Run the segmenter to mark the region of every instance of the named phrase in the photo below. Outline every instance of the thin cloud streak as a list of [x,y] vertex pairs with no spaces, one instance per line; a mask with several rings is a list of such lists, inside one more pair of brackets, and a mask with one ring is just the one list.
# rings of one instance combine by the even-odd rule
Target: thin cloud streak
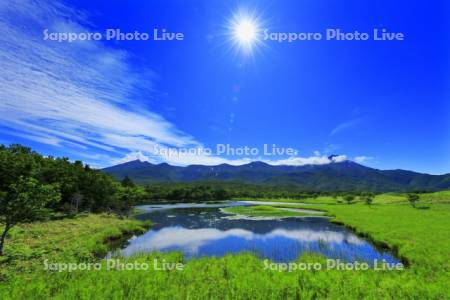
[[[150,70],[137,69],[129,63],[130,55],[125,51],[109,48],[99,41],[85,41],[70,43],[43,40],[43,30],[47,28],[53,32],[84,32],[93,31],[93,26],[84,12],[72,9],[61,2],[31,1],[11,1],[7,4],[0,4],[0,102],[0,131],[12,136],[19,137],[55,147],[64,147],[64,151],[93,159],[96,166],[104,166],[134,158],[180,165],[197,164],[214,165],[225,163],[236,165],[248,163],[255,160],[251,158],[240,158],[232,159],[211,155],[194,155],[188,154],[175,157],[166,157],[158,153],[155,149],[165,147],[203,147],[202,143],[191,136],[181,131],[161,116],[140,104],[149,102],[136,100],[143,95],[150,97],[154,94],[153,79],[156,75]],[[318,155],[311,157],[294,157],[277,160],[257,159],[272,164],[322,164],[331,162],[327,157]],[[336,132],[349,125],[342,125]],[[93,157],[92,153],[100,154]]]
[[353,127],[358,124],[362,121],[362,118],[358,118],[345,122],[344,122],[335,127],[330,133],[330,135],[334,135],[341,132]]
[[[42,32],[34,29],[46,27],[68,31],[90,31],[81,24],[86,22],[83,13],[67,7],[59,3],[54,4],[26,1],[0,6],[0,67],[2,71],[0,77],[0,125],[11,131],[21,129],[16,135],[52,145],[77,144],[81,147],[89,146],[107,151],[123,153],[135,149],[141,145],[148,147],[161,144],[175,146],[200,145],[192,137],[180,131],[162,117],[150,111],[131,100],[134,94],[149,92],[152,86],[151,76],[142,77],[141,70],[133,70],[128,63],[128,54],[123,51],[106,48],[100,42],[86,41],[75,43],[60,43],[42,40]],[[153,74],[148,69],[143,74]],[[41,19],[35,16],[46,16]]]

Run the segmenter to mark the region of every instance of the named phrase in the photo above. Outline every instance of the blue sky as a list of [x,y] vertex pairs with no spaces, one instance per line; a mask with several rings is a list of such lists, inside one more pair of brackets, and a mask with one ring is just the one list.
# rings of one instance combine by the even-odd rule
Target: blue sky
[[[449,5],[444,1],[371,1],[230,1],[26,1],[2,2],[0,9],[0,143],[20,143],[30,146],[46,155],[64,156],[85,161],[98,168],[137,158],[145,160],[182,165],[195,163],[208,164],[230,163],[239,164],[255,160],[263,160],[273,164],[327,163],[330,153],[380,169],[407,169],[435,174],[450,173],[450,114]],[[153,32],[154,28],[184,33],[184,41],[77,41],[73,43],[43,40],[43,30],[54,32],[103,32],[109,28],[118,28],[123,32]],[[372,32],[374,28],[404,33],[404,41],[337,41],[333,40],[282,42],[262,39],[264,29],[274,32],[323,32],[329,28],[339,28],[344,32]],[[232,147],[254,147],[262,151],[257,155],[188,154],[170,158],[155,152],[155,148],[215,148],[217,144],[228,144]],[[258,41],[249,49],[238,48],[230,24],[238,13],[258,23]],[[298,155],[262,155],[263,144],[295,148]]]

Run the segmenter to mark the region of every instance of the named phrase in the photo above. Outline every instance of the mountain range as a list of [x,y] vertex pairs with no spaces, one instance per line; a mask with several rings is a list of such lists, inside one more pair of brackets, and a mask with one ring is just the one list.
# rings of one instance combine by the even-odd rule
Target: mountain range
[[138,160],[128,162],[105,168],[101,171],[112,175],[120,180],[126,176],[130,177],[135,183],[143,184],[165,182],[225,181],[236,181],[246,183],[279,186],[287,186],[300,188],[305,190],[326,191],[336,191],[359,190],[378,192],[425,190],[430,191],[450,189],[450,174],[440,175],[432,175],[397,169],[393,170],[380,170],[361,165],[349,160],[319,165],[292,166],[288,165],[271,165],[259,161],[237,166],[226,164],[222,164],[214,166],[197,165],[179,166],[173,166],[166,163],[156,164]]

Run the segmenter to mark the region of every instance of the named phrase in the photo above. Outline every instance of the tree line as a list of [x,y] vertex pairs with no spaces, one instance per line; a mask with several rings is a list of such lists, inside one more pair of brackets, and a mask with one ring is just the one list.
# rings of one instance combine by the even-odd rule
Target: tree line
[[99,171],[91,168],[80,161],[70,162],[68,158],[45,157],[27,147],[15,144],[8,146],[0,145],[0,223],[3,227],[0,238],[0,256],[3,252],[3,245],[8,231],[18,223],[30,222],[44,217],[55,212],[61,212],[67,214],[76,214],[80,212],[110,212],[122,215],[126,214],[134,203],[138,203],[145,194],[145,189],[126,183],[122,184],[110,176]]
[[362,192],[354,192],[350,193],[345,191],[327,192],[314,192],[302,189],[298,187],[283,186],[260,184],[250,184],[234,181],[212,181],[182,182],[166,182],[149,184],[145,186],[146,196],[145,200],[158,201],[175,201],[180,200],[187,201],[210,200],[225,200],[235,198],[252,198],[256,199],[261,198],[286,198],[298,200],[316,198],[322,196],[331,196],[335,198],[343,197],[349,194],[353,196],[352,200],[356,197],[361,197],[369,195],[373,198],[375,194]]

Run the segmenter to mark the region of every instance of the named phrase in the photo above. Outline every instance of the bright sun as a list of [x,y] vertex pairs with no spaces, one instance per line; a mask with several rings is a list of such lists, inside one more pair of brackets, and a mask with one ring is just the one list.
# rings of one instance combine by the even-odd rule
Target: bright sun
[[229,24],[231,38],[235,47],[239,49],[245,53],[250,54],[254,46],[260,42],[259,37],[260,28],[257,19],[250,14],[246,14],[241,12],[237,12],[239,13],[235,14]]
[[253,43],[256,40],[257,36],[257,32],[258,30],[256,24],[250,20],[246,19],[243,19],[238,21],[235,26],[234,31],[235,38],[241,43],[249,45]]

